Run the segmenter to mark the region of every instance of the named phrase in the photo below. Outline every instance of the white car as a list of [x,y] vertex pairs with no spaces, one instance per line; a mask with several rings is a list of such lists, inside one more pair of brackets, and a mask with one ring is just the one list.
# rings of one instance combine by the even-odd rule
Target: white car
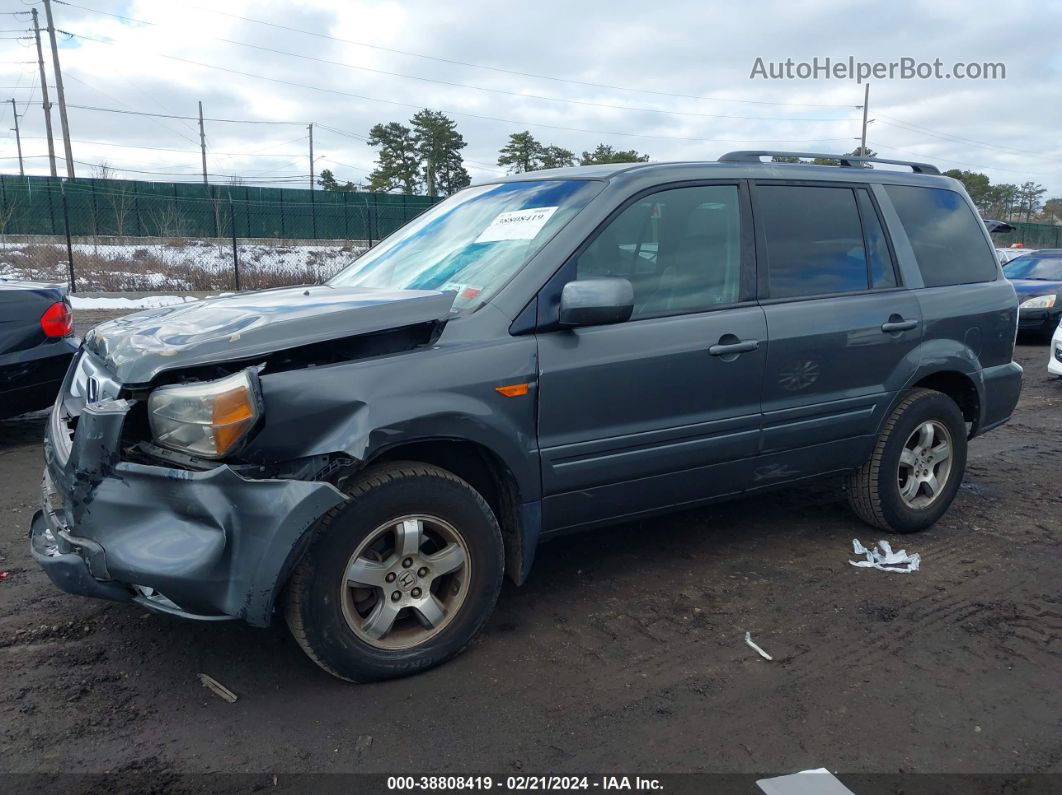
[[1035,249],[1019,248],[1005,248],[997,247],[996,252],[1001,265],[1005,265],[1018,256],[1039,251]]
[[1062,322],[1055,331],[1049,346],[1049,351],[1048,372],[1053,375],[1062,377]]

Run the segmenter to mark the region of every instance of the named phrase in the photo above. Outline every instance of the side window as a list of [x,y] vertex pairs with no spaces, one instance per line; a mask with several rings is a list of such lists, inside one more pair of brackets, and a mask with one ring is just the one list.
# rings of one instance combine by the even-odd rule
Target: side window
[[862,291],[868,290],[868,269],[862,229],[852,188],[784,185],[762,185],[757,187],[756,202],[757,224],[763,225],[766,247],[770,298],[779,298]]
[[665,190],[645,197],[625,209],[605,227],[579,257],[576,265],[577,279],[620,277],[631,280],[635,297],[634,318],[703,311],[739,300],[741,256],[740,213],[737,185],[714,185]]
[[974,214],[960,194],[947,189],[912,186],[886,185],[885,189],[893,204],[909,239],[925,285],[930,287],[992,281],[997,277],[997,263]]
[[875,288],[888,288],[897,286],[895,270],[890,252],[879,217],[868,193],[860,188],[856,193],[862,222],[870,266],[871,286]]

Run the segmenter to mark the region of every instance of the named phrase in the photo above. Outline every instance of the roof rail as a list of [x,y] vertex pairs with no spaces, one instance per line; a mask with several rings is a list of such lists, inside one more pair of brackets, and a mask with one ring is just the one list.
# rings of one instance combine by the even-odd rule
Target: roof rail
[[906,166],[910,167],[914,173],[940,175],[940,171],[936,166],[922,162],[895,160],[873,157],[862,157],[850,154],[832,154],[763,150],[742,150],[727,153],[718,158],[718,162],[745,163],[761,163],[760,157],[769,156],[778,156],[814,159],[829,159],[839,161],[842,167],[861,167],[865,163],[879,163]]

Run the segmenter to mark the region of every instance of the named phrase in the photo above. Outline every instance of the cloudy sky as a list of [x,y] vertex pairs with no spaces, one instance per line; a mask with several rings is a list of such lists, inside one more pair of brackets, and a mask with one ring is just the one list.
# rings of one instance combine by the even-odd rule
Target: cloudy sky
[[[994,182],[1040,181],[1051,195],[1062,195],[1062,47],[1062,4],[1014,0],[1004,5],[955,0],[924,2],[779,2],[709,3],[702,0],[501,3],[478,0],[443,2],[274,1],[54,0],[76,171],[87,176],[103,161],[125,178],[195,181],[201,172],[197,122],[191,119],[203,101],[211,181],[238,175],[251,184],[306,184],[309,166],[306,124],[314,121],[315,169],[330,168],[341,180],[364,181],[375,159],[364,138],[373,123],[405,120],[426,106],[452,114],[467,141],[466,166],[476,180],[498,175],[497,152],[511,133],[528,129],[540,140],[580,152],[603,142],[648,153],[653,160],[712,159],[731,149],[758,148],[843,152],[858,144],[863,87],[851,79],[749,79],[757,57],[767,62],[854,59],[858,61],[941,60],[947,73],[955,62],[1003,62],[1006,80],[871,79],[869,145],[881,155],[986,172]],[[0,97],[17,100],[28,173],[48,173],[35,44],[23,38],[31,0],[0,0]],[[0,171],[18,173],[11,106],[2,109]],[[49,84],[54,83],[49,53],[45,51]]]

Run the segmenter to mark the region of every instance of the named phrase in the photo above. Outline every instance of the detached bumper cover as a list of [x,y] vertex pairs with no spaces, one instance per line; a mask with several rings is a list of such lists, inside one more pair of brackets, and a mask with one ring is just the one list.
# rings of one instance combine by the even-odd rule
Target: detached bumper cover
[[226,465],[202,473],[119,461],[120,430],[131,404],[116,399],[87,406],[81,415],[68,457],[64,462],[51,425],[45,440],[46,473],[43,511],[35,516],[31,534],[33,555],[59,587],[71,593],[140,603],[147,607],[196,619],[239,618],[257,626],[269,624],[277,590],[306,531],[326,512],[345,501],[345,496],[329,483],[282,480],[254,480],[241,477]]

